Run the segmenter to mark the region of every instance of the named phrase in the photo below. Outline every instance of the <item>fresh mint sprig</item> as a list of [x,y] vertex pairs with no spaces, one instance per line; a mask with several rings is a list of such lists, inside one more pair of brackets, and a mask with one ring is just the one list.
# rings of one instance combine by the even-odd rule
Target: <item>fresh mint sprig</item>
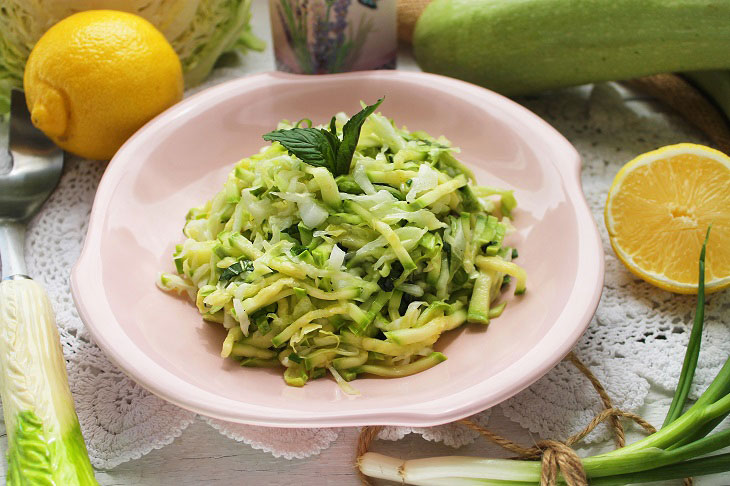
[[318,128],[299,127],[276,130],[263,135],[263,139],[271,142],[277,141],[290,153],[309,165],[327,168],[335,177],[348,174],[350,170],[351,161],[357,145],[363,123],[377,108],[385,98],[381,98],[372,105],[367,106],[348,120],[343,127],[341,141],[338,136],[335,124],[335,117],[332,117],[328,128],[316,129]]

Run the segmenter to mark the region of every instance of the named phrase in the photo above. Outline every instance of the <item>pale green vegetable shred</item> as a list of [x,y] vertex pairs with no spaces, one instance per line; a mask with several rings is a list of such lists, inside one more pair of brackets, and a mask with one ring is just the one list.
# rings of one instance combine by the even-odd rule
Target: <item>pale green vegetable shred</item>
[[[187,239],[177,246],[173,257],[177,272],[161,274],[158,284],[162,289],[187,293],[197,306],[204,319],[222,324],[228,332],[220,355],[253,367],[281,367],[287,384],[298,387],[329,372],[346,392],[357,393],[346,383],[361,374],[395,377],[421,372],[447,359],[433,348],[441,334],[469,322],[485,324],[502,313],[504,302],[495,305],[510,277],[516,281],[515,293],[525,292],[525,272],[511,261],[517,251],[502,242],[512,228],[509,218],[516,204],[512,191],[476,186],[472,173],[453,155],[457,152],[444,137],[436,139],[423,132],[410,132],[376,112],[365,119],[348,173],[336,177],[326,168],[305,164],[276,141],[235,165],[221,191],[206,203],[189,211],[183,231]],[[339,139],[347,118],[342,112],[334,118]],[[279,130],[294,129],[294,124],[282,120]]]

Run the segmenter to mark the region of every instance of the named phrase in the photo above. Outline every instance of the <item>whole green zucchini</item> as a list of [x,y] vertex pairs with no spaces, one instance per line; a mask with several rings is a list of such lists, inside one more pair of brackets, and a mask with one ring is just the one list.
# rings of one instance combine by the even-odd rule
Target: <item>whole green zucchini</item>
[[433,0],[425,10],[416,24],[413,42],[415,56],[422,69],[476,83],[507,95],[518,95],[591,82],[618,80],[666,72],[730,68],[730,0]]

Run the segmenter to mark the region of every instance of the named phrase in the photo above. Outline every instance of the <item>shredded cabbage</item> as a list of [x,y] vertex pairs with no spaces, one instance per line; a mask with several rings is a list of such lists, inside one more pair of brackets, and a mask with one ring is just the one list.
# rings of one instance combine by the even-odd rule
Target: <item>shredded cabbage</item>
[[[329,372],[340,385],[364,373],[395,377],[422,371],[446,359],[432,349],[442,333],[468,322],[485,324],[502,313],[504,302],[493,305],[511,276],[517,280],[516,292],[524,292],[526,273],[511,261],[517,252],[503,243],[515,202],[512,191],[474,186],[472,173],[456,159],[447,140],[398,128],[381,114],[373,113],[364,121],[349,173],[335,177],[327,168],[310,166],[289,152],[279,141],[262,148],[259,153],[237,162],[220,192],[204,205],[190,210],[183,231],[187,239],[177,246],[174,257],[177,273],[161,274],[158,284],[162,289],[191,294],[204,319],[220,323],[230,329],[221,354],[240,361],[243,366],[282,366],[286,383],[298,387]],[[337,137],[342,138],[347,116],[339,113],[335,118]],[[289,121],[279,123],[280,130],[294,129]]]

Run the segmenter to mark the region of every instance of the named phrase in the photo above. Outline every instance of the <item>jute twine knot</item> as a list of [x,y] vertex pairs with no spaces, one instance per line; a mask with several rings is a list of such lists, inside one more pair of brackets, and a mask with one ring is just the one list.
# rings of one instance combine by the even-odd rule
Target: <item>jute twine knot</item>
[[580,458],[572,448],[560,442],[552,440],[539,441],[536,447],[542,450],[541,478],[540,483],[552,486],[557,484],[558,471],[561,471],[564,479],[568,486],[579,486],[587,484],[587,478]]
[[[637,414],[626,412],[614,407],[604,387],[586,365],[579,360],[575,354],[571,352],[566,357],[590,382],[598,394],[605,408],[581,431],[562,442],[554,440],[543,440],[530,447],[525,447],[493,432],[468,419],[463,419],[457,422],[476,432],[489,441],[517,455],[510,459],[541,460],[541,473],[540,482],[541,486],[556,486],[559,476],[569,486],[588,486],[588,481],[581,459],[571,446],[581,440],[600,424],[606,420],[613,433],[616,446],[620,448],[625,446],[625,432],[619,419],[624,418],[632,420],[650,434],[657,432],[654,427]],[[367,426],[361,430],[357,446],[357,458],[365,454],[382,429],[382,426]],[[358,470],[363,486],[370,484],[365,476]],[[688,477],[685,481],[685,486],[692,486],[692,480]]]

